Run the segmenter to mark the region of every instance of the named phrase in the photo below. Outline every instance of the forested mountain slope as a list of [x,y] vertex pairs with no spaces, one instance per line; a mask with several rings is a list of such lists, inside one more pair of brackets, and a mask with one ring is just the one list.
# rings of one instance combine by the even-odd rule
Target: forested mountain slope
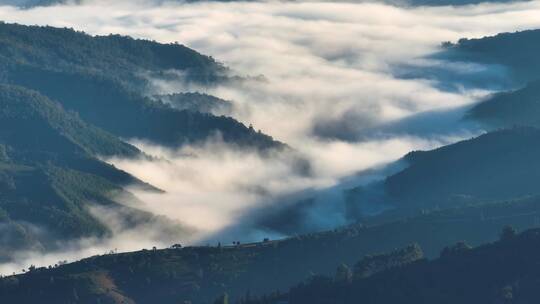
[[230,113],[232,110],[232,103],[228,101],[210,95],[190,92],[188,93],[179,93],[153,96],[154,98],[172,106],[174,108],[180,110],[187,110],[195,112],[208,113],[212,114],[215,113]]
[[225,77],[226,69],[211,58],[178,44],[165,44],[115,35],[94,37],[74,30],[0,23],[0,82],[22,86],[35,90],[48,97],[61,103],[65,109],[76,112],[83,120],[124,138],[138,138],[173,147],[192,142],[203,141],[210,137],[221,136],[225,142],[249,148],[264,149],[284,146],[268,136],[254,130],[231,118],[193,111],[175,109],[171,106],[145,96],[150,84],[149,78],[170,77],[169,73],[182,73],[184,81],[211,84]]
[[147,40],[134,39],[130,37],[117,35],[99,36],[93,36],[71,29],[46,26],[27,26],[14,24],[0,23],[0,29],[1,63],[3,68],[14,68],[19,65],[42,68],[46,70],[80,72],[99,74],[109,77],[127,84],[137,85],[143,83],[144,73],[161,73],[172,70],[184,72],[187,81],[204,82],[213,82],[225,76],[226,69],[212,58],[201,54],[180,44],[163,44]]
[[[381,185],[372,185],[365,187],[358,187],[349,193],[349,204],[352,210],[356,204],[383,202],[396,208],[389,212],[416,212],[422,209],[444,208],[469,204],[479,201],[490,201],[505,200],[540,194],[539,188],[540,172],[540,129],[529,127],[518,127],[496,131],[430,151],[416,151],[408,154],[401,160],[408,165],[405,169],[386,178]],[[380,194],[376,196],[371,195],[369,187],[378,187]]]
[[[181,95],[191,109],[179,109],[147,96],[152,77],[169,77],[181,72],[184,81],[208,85],[224,79],[227,70],[214,60],[179,44],[164,44],[115,35],[96,37],[69,29],[0,23],[0,189],[0,233],[0,259],[10,259],[13,253],[20,249],[51,250],[62,241],[83,237],[106,236],[112,231],[90,211],[94,205],[115,209],[130,225],[156,221],[152,215],[120,205],[114,200],[119,195],[130,197],[123,187],[137,185],[156,191],[153,187],[114,167],[99,160],[98,157],[144,157],[139,150],[118,138],[136,138],[172,147],[218,137],[229,144],[252,149],[268,149],[285,147],[269,137],[231,118],[202,112],[208,103],[219,99],[197,94]],[[176,230],[177,224],[163,220],[166,226]]]
[[444,57],[478,62],[490,64],[499,64],[509,67],[513,76],[523,83],[536,80],[540,78],[540,59],[537,55],[540,48],[540,29],[529,30],[511,33],[503,33],[493,36],[476,39],[461,39],[455,44],[450,44],[442,54]]
[[6,85],[0,85],[0,137],[4,143],[9,144],[18,159],[24,159],[24,155],[32,153],[34,158],[45,151],[49,154],[43,157],[54,157],[53,153],[59,155],[81,155],[88,154],[93,155],[134,157],[141,153],[137,148],[125,143],[106,132],[85,123],[75,115],[65,112],[61,105],[45,97],[37,92],[22,87]]
[[467,114],[466,118],[482,122],[486,128],[506,128],[518,125],[523,126],[540,126],[539,120],[540,106],[540,59],[537,54],[540,50],[540,30],[529,30],[512,33],[503,33],[495,36],[476,39],[462,39],[456,44],[449,46],[442,54],[451,58],[490,64],[498,64],[508,67],[510,71],[509,77],[515,79],[517,88],[511,91],[494,94],[471,108]]
[[306,235],[283,240],[233,246],[224,246],[176,248],[99,256],[51,269],[37,269],[22,275],[5,278],[0,284],[0,300],[9,302],[15,300],[19,303],[34,303],[44,296],[56,303],[75,302],[82,303],[118,303],[117,298],[133,303],[182,303],[187,300],[196,303],[212,303],[215,298],[224,293],[228,293],[231,301],[244,297],[248,292],[252,295],[268,294],[277,290],[283,291],[314,274],[331,275],[340,263],[352,265],[365,255],[388,251],[414,243],[419,243],[427,257],[436,257],[446,245],[462,241],[475,245],[496,240],[502,228],[508,224],[520,229],[527,229],[539,223],[540,207],[538,197],[522,200],[437,211],[383,224],[365,225],[358,224],[331,231]]
[[[512,230],[507,228],[502,232],[500,241],[473,249],[462,243],[450,246],[442,253],[441,257],[432,261],[418,259],[419,254],[413,255],[414,248],[394,252],[390,254],[366,258],[358,263],[353,271],[347,268],[339,267],[334,278],[326,277],[315,277],[293,288],[287,294],[248,301],[243,303],[280,303],[303,304],[358,303],[467,303],[473,304],[494,303],[535,303],[540,296],[540,292],[537,287],[540,280],[540,230],[534,229],[515,235]],[[363,276],[364,265],[374,267],[373,258],[378,259],[378,264],[388,264],[388,269],[368,276]]]
[[468,113],[466,118],[475,120],[481,122],[488,127],[495,128],[502,128],[516,126],[529,126],[540,127],[540,81],[535,81],[528,84],[523,88],[514,91],[499,93],[494,95],[473,107]]
[[108,228],[90,213],[89,208],[94,204],[123,209],[126,216],[130,213],[140,219],[150,217],[142,212],[123,207],[114,201],[113,196],[120,194],[128,195],[121,187],[128,185],[137,185],[158,191],[153,187],[110,165],[98,160],[96,156],[144,157],[135,147],[121,141],[112,135],[82,121],[74,114],[65,112],[59,104],[33,91],[20,87],[0,85],[0,220],[2,236],[0,240],[0,259],[7,259],[14,251],[31,247],[38,249],[53,249],[57,241],[86,236],[102,236],[108,233]]

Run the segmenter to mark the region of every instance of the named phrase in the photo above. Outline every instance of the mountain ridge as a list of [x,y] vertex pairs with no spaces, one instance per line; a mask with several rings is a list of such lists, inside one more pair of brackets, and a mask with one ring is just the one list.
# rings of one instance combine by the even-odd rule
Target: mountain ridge
[[[0,243],[5,249],[0,252],[0,260],[10,259],[15,251],[36,248],[45,251],[54,249],[59,240],[68,240],[83,237],[104,237],[111,233],[109,228],[91,213],[92,204],[107,206],[121,210],[126,217],[151,220],[152,216],[142,211],[124,206],[116,202],[115,197],[119,195],[130,197],[130,193],[124,190],[124,186],[137,185],[150,191],[160,191],[154,187],[100,160],[96,157],[116,155],[128,158],[146,157],[141,151],[106,132],[84,122],[75,114],[65,112],[61,105],[34,91],[21,87],[0,84],[0,214],[0,223],[5,233]],[[10,236],[9,231],[18,233]],[[131,196],[132,201],[137,199]]]
[[[232,118],[193,111],[179,110],[146,96],[151,85],[149,78],[155,78],[175,68],[184,74],[184,81],[210,85],[225,78],[226,68],[212,58],[178,44],[165,44],[116,35],[94,36],[68,29],[0,23],[0,82],[24,87],[37,91],[53,100],[60,102],[65,109],[76,112],[83,120],[120,137],[141,139],[174,148],[187,144],[204,141],[219,134],[226,143],[249,149],[282,149],[285,145],[264,134],[257,132]],[[119,121],[117,117],[130,117]]]

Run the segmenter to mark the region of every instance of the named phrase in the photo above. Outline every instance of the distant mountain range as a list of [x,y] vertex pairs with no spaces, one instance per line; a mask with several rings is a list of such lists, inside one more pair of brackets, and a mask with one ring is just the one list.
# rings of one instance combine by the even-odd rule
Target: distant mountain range
[[540,59],[536,53],[540,48],[540,30],[529,30],[520,32],[499,34],[495,36],[478,39],[462,39],[456,44],[450,46],[443,52],[444,56],[454,59],[472,61],[480,63],[499,64],[508,68],[512,78],[516,80],[516,90],[494,94],[471,109],[466,118],[482,122],[488,129],[506,128],[517,126],[530,126],[539,127],[540,101],[539,95],[540,89]]
[[500,93],[496,94],[475,106],[469,112],[466,118],[482,122],[487,128],[506,128],[516,126],[529,126],[540,127],[540,81],[534,81],[529,83],[525,87],[513,91]]

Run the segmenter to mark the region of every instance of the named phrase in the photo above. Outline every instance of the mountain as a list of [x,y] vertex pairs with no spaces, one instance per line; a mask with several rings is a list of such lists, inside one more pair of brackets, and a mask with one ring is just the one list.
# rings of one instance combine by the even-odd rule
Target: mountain
[[[225,245],[181,248],[178,244],[169,249],[151,250],[91,257],[74,263],[48,268],[33,269],[25,274],[7,277],[0,281],[0,300],[5,302],[32,303],[45,298],[51,303],[63,303],[75,301],[79,303],[140,303],[210,303],[221,294],[228,293],[232,302],[250,293],[254,296],[271,293],[276,290],[286,290],[291,286],[315,274],[331,275],[341,263],[352,265],[363,256],[389,251],[418,242],[427,258],[437,257],[448,244],[464,241],[472,245],[495,241],[503,227],[510,224],[519,229],[526,229],[538,224],[540,213],[539,197],[527,199],[443,210],[420,214],[406,219],[380,224],[357,224],[330,231],[299,236],[282,240],[230,246]],[[385,270],[380,258],[372,258],[369,263],[364,264],[364,275]]]
[[53,100],[60,102],[66,110],[76,112],[85,121],[123,138],[137,138],[172,147],[205,140],[219,135],[225,142],[243,147],[259,149],[280,148],[285,146],[270,137],[244,125],[232,118],[185,110],[178,110],[169,105],[146,96],[151,86],[151,79],[183,75],[182,80],[202,84],[212,84],[222,79],[226,69],[211,58],[178,44],[164,44],[115,35],[105,36],[91,36],[75,30],[0,23],[0,82],[24,87],[37,91]]
[[471,108],[467,114],[466,118],[472,120],[479,121],[489,128],[506,128],[514,126],[529,126],[540,127],[540,81],[535,81],[528,84],[523,88],[513,91],[505,92],[496,94]]
[[96,156],[143,157],[142,153],[134,147],[121,141],[114,136],[84,122],[75,114],[66,112],[59,104],[33,91],[18,86],[0,85],[0,229],[2,233],[0,240],[0,260],[10,258],[13,252],[24,249],[49,250],[54,249],[58,241],[91,236],[104,236],[110,232],[106,226],[92,214],[90,208],[94,205],[120,209],[127,217],[151,219],[149,214],[122,206],[114,201],[114,195],[130,195],[122,189],[127,185],[136,185],[157,191],[155,188],[114,167],[99,160]]
[[540,49],[540,30],[536,29],[511,33],[503,33],[493,36],[476,39],[461,39],[455,44],[449,43],[445,43],[446,48],[440,56],[447,59],[453,59],[478,62],[479,63],[504,65],[509,68],[511,73],[511,77],[517,79],[520,83],[525,83],[536,80],[540,78],[540,58],[536,55]]
[[218,115],[222,113],[228,113],[232,112],[232,103],[228,101],[210,95],[194,92],[187,93],[179,93],[164,95],[160,95],[154,96],[154,98],[179,110],[188,110],[194,112],[209,113]]
[[540,90],[540,60],[537,55],[540,50],[540,30],[530,30],[511,33],[504,33],[494,36],[477,39],[461,39],[455,44],[447,43],[445,50],[441,53],[441,57],[451,60],[461,60],[487,64],[493,64],[505,66],[509,72],[509,78],[513,80],[516,89],[510,91],[493,94],[471,108],[465,118],[482,123],[487,129],[507,128],[515,126],[540,126],[538,119],[540,108],[538,97]]
[[371,256],[359,262],[353,271],[343,266],[339,267],[334,278],[316,276],[305,282],[292,288],[286,295],[270,295],[264,298],[248,300],[242,303],[288,303],[292,304],[353,303],[371,303],[375,304],[402,303],[535,303],[540,296],[537,286],[540,279],[540,229],[526,231],[518,235],[510,228],[506,228],[501,234],[500,241],[472,249],[464,243],[459,243],[444,250],[440,258],[431,261],[420,258],[420,254],[414,246],[384,255],[376,256],[377,262],[387,267],[380,272],[376,272],[366,277],[362,275],[363,266],[375,259]]
[[[183,81],[209,85],[226,77],[227,69],[210,57],[202,55],[180,44],[165,44],[115,35],[105,36],[92,36],[69,29],[0,23],[0,190],[0,248],[0,260],[9,260],[19,250],[47,251],[57,249],[60,243],[85,237],[105,237],[111,234],[110,229],[93,213],[96,206],[115,212],[129,226],[152,222],[158,222],[172,231],[185,230],[181,225],[117,203],[115,199],[120,196],[136,201],[123,187],[134,184],[157,192],[155,188],[112,166],[101,161],[99,157],[146,157],[138,150],[118,138],[136,138],[171,147],[218,137],[229,144],[252,149],[284,148],[283,144],[229,117],[213,115],[204,111],[214,103],[227,104],[221,100],[202,94],[188,93],[168,96],[170,105],[147,95],[151,90],[152,79],[183,75]],[[189,105],[189,109],[175,109],[171,103]]]
[[479,122],[488,129],[507,128],[515,126],[540,126],[538,119],[538,114],[540,110],[538,95],[540,91],[540,60],[537,55],[540,50],[540,30],[530,30],[511,33],[504,33],[493,36],[476,39],[460,39],[456,44],[444,43],[444,50],[436,56],[448,60],[470,61],[479,63],[504,66],[508,70],[509,78],[513,80],[512,86],[516,88],[510,91],[493,94],[471,108],[466,115],[465,119]]
[[382,183],[357,188],[348,193],[351,218],[361,216],[360,211],[362,205],[385,203],[396,208],[389,212],[416,212],[421,209],[446,208],[450,206],[466,205],[480,201],[491,201],[506,200],[539,194],[540,163],[538,157],[540,153],[540,129],[529,127],[518,127],[496,131],[430,151],[417,151],[407,154],[402,160],[406,168],[386,178]]
[[211,57],[203,55],[189,48],[179,44],[163,44],[152,41],[136,39],[121,35],[93,36],[72,29],[51,27],[29,26],[14,24],[0,23],[1,67],[16,69],[20,66],[39,68],[50,71],[75,72],[83,72],[87,74],[101,74],[126,84],[131,84],[135,90],[139,85],[144,84],[145,73],[152,75],[165,77],[167,71],[177,71],[183,73],[186,81],[203,82],[209,83],[226,76],[227,69]]

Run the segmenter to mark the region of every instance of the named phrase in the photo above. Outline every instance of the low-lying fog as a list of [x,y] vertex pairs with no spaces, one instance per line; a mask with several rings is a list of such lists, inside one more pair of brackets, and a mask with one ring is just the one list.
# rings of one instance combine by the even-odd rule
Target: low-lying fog
[[[281,220],[264,216],[313,197],[319,198],[293,218],[297,232],[320,230],[345,224],[341,190],[384,176],[384,165],[396,160],[411,150],[432,148],[478,134],[482,130],[461,121],[461,113],[488,93],[508,87],[503,67],[447,62],[427,57],[439,50],[441,42],[539,27],[540,1],[505,4],[485,4],[464,7],[406,8],[374,3],[279,2],[171,3],[90,1],[82,5],[64,5],[23,10],[8,6],[0,7],[0,21],[71,27],[93,34],[118,33],[165,42],[180,42],[224,63],[238,75],[263,77],[209,88],[184,86],[182,81],[154,81],[155,90],[149,94],[188,91],[200,91],[231,101],[233,105],[229,115],[289,145],[295,152],[262,154],[232,148],[216,138],[201,144],[174,151],[145,142],[129,139],[148,154],[158,156],[157,161],[113,159],[107,161],[164,190],[165,194],[146,193],[136,189],[131,189],[144,203],[138,207],[179,221],[196,230],[192,235],[179,237],[178,242],[196,244],[210,242],[250,241],[287,236],[291,231],[267,223]],[[32,263],[47,265],[63,259],[76,259],[114,249],[134,250],[153,245],[162,246],[171,245],[157,234],[122,231],[109,241],[86,240],[73,244],[61,254],[55,253],[39,256],[20,254],[20,261],[0,266],[0,272],[18,271]]]

